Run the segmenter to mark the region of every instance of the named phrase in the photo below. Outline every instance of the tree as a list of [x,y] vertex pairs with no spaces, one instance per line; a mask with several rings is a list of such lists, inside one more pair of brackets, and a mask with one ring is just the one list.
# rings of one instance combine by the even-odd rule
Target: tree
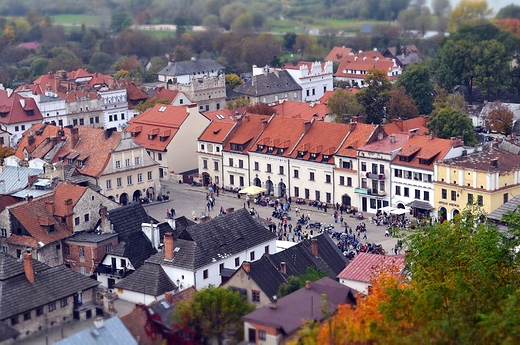
[[389,99],[386,106],[386,114],[388,119],[400,119],[404,120],[414,118],[420,115],[417,107],[414,102],[414,100],[411,96],[407,94],[404,87],[396,87],[391,90]]
[[226,85],[228,85],[233,89],[240,85],[244,82],[242,78],[236,74],[234,73],[230,73],[225,75]]
[[352,117],[360,115],[363,111],[361,105],[358,103],[354,94],[341,88],[337,88],[332,95],[330,95],[327,101],[327,107],[330,114],[334,116],[334,121],[342,123],[349,123]]
[[457,92],[449,94],[446,90],[436,87],[436,91],[438,94],[433,103],[434,109],[432,113],[433,116],[437,115],[440,111],[446,108],[452,109],[457,111],[466,116],[469,116],[469,109],[468,104],[465,100],[462,94]]
[[284,47],[286,51],[290,52],[293,51],[293,47],[296,41],[297,36],[299,36],[296,33],[292,32],[288,32],[284,34],[283,39],[283,47]]
[[179,38],[185,33],[189,32],[192,28],[190,19],[188,18],[178,17],[174,19],[174,25],[176,25],[176,37]]
[[516,36],[520,36],[520,19],[514,18],[512,19],[498,19],[494,21],[495,26],[496,25],[502,30],[511,32],[512,34]]
[[40,58],[36,58],[31,62],[30,66],[31,76],[36,78],[44,74],[49,63],[49,60],[44,58],[38,57]]
[[249,13],[242,13],[235,19],[231,25],[231,30],[236,31],[251,31],[253,28],[253,18],[251,14]]
[[156,97],[155,97],[148,99],[149,100],[139,102],[134,108],[136,110],[140,113],[141,113],[150,108],[152,108],[157,104],[162,104],[169,105],[170,103],[169,99],[164,98],[160,99]]
[[11,156],[15,154],[15,151],[11,148],[3,146],[0,146],[0,164],[3,164],[5,158]]
[[118,33],[131,26],[132,22],[132,20],[128,13],[124,12],[116,12],[112,14],[110,27],[113,32]]
[[396,87],[404,87],[407,93],[413,97],[414,101],[418,108],[420,114],[424,114],[427,115],[431,113],[433,109],[433,96],[434,90],[431,78],[430,70],[426,64],[414,64],[405,70],[396,83]]
[[498,19],[520,19],[520,5],[510,4],[500,9],[497,14],[495,18]]
[[489,111],[483,116],[483,120],[485,124],[486,129],[496,131],[507,135],[511,134],[513,126],[514,114],[509,108],[499,101],[496,101],[491,104]]
[[450,4],[449,0],[432,0],[432,8],[433,14],[439,17],[442,16],[446,15],[447,11],[448,13],[450,8]]
[[452,137],[463,136],[464,143],[471,146],[476,144],[476,136],[474,132],[472,122],[470,118],[461,114],[460,112],[449,108],[444,108],[436,115],[430,117],[427,126],[430,131],[435,134],[436,137],[448,139]]
[[325,272],[315,267],[311,266],[307,268],[305,273],[298,277],[294,276],[289,276],[286,283],[282,284],[279,288],[277,296],[280,298],[288,295],[304,287],[305,287],[307,281],[314,282],[318,280],[327,276]]
[[271,115],[275,112],[272,107],[265,103],[259,102],[252,105],[248,105],[245,110],[249,113],[264,115]]
[[224,27],[229,30],[231,28],[231,24],[242,14],[248,12],[248,9],[246,5],[240,2],[236,2],[234,3],[228,4],[222,7],[219,12],[220,14],[220,21]]
[[232,332],[234,340],[238,343],[243,337],[243,333],[242,329],[243,325],[242,317],[255,310],[255,306],[248,303],[244,297],[237,292],[224,288],[217,288],[211,285],[195,293],[192,301],[183,301],[177,304],[173,317],[181,329],[194,329],[204,341],[217,341],[222,344],[225,336]]
[[416,27],[416,21],[419,15],[417,9],[415,8],[407,8],[409,9],[402,10],[399,14],[397,19],[402,29],[406,31],[410,31]]
[[460,0],[460,2],[455,6],[451,12],[448,24],[448,28],[450,32],[456,31],[458,28],[464,24],[475,24],[483,22],[488,21],[493,14],[493,9],[488,8],[488,4],[486,0]]
[[250,100],[242,96],[241,97],[231,100],[226,103],[225,108],[231,110],[233,109],[245,107],[250,105]]
[[385,71],[373,69],[369,69],[363,83],[367,86],[356,93],[356,99],[364,110],[366,123],[380,124],[385,116],[385,109],[386,103],[389,97],[389,92],[391,88],[391,84],[386,75]]

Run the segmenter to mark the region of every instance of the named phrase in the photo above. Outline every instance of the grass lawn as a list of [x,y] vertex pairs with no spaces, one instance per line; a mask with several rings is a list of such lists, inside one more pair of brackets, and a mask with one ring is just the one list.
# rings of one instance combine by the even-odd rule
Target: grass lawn
[[304,27],[308,29],[317,28],[321,30],[333,28],[339,31],[360,31],[363,25],[368,23],[377,24],[389,24],[386,22],[382,22],[367,20],[354,20],[346,19],[348,20],[326,19],[310,19],[306,20],[302,18],[301,20],[278,20],[269,18],[267,21],[271,28],[271,32],[287,32],[304,33]]
[[102,19],[100,16],[88,15],[64,14],[59,15],[50,16],[56,24],[65,24],[72,25],[81,26],[81,24],[97,26],[101,25]]
[[175,35],[175,31],[164,31],[156,30],[158,31],[152,30],[142,30],[139,32],[153,36],[158,39],[163,39],[161,38],[173,36]]

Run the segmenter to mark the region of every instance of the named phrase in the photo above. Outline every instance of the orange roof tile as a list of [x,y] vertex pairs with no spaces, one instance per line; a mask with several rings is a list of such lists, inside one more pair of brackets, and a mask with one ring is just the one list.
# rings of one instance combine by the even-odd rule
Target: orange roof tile
[[[291,154],[291,158],[298,158],[306,160],[312,160],[325,163],[331,163],[332,156],[344,142],[351,128],[349,125],[331,122],[314,121],[299,143],[295,150]],[[324,156],[328,156],[330,158],[325,158]],[[302,157],[301,153],[305,153]]]
[[387,73],[395,68],[401,69],[398,66],[394,67],[394,62],[385,58],[382,54],[376,51],[370,51],[368,52],[364,52],[359,54],[351,55],[346,59],[341,62],[334,76],[338,77],[355,78],[359,78],[364,75],[357,73],[352,73],[348,72],[349,70],[360,71],[367,71],[371,69],[375,69],[384,71]]
[[[433,168],[435,161],[443,159],[452,147],[452,142],[448,139],[434,138],[430,136],[414,135],[405,142],[399,155],[394,158],[392,164],[418,168],[429,170],[433,170]],[[400,160],[402,156],[412,158],[409,162]],[[426,160],[430,164],[424,164]]]
[[347,138],[341,147],[337,152],[337,155],[345,156],[350,157],[357,157],[357,149],[367,144],[375,132],[377,125],[360,123],[353,123],[348,125],[352,127]]
[[171,104],[179,94],[179,91],[174,90],[170,90],[163,87],[158,87],[155,91],[152,96],[152,98],[163,99],[168,99],[170,103]]
[[331,51],[329,53],[325,58],[324,60],[326,61],[339,62],[343,61],[351,52],[353,50],[350,48],[336,46],[338,47],[333,47]]
[[[65,140],[65,136],[56,139],[60,127],[39,123],[33,125],[23,133],[14,156],[20,159],[24,159],[23,150],[26,148],[29,153],[32,157],[34,151],[36,158],[43,158],[46,153],[59,142]],[[67,135],[70,133],[70,128],[63,128],[64,134]],[[29,138],[32,134],[32,139]]]
[[[152,108],[147,110],[130,121],[126,131],[132,133],[135,142],[148,149],[164,151],[182,124],[188,116],[188,107],[184,106],[176,106],[157,104]],[[164,136],[157,135],[162,132]],[[166,135],[168,130],[170,135]]]
[[352,280],[367,283],[371,282],[371,280],[381,269],[388,269],[393,270],[394,266],[399,273],[405,268],[404,259],[404,255],[397,256],[380,255],[360,252],[337,277],[341,279]]
[[392,135],[384,137],[380,140],[374,141],[358,149],[361,150],[371,152],[385,153],[388,154],[402,148],[405,143],[409,138],[409,133],[393,133]]
[[198,139],[198,140],[207,142],[218,143],[223,144],[224,140],[229,133],[235,125],[235,123],[216,121],[212,121],[204,131]]
[[9,92],[5,90],[0,90],[0,123],[7,124],[12,124],[32,121],[37,122],[43,120],[43,118],[33,98],[26,98],[15,92]]
[[383,125],[384,131],[389,135],[393,133],[400,132],[406,132],[414,130],[418,130],[414,133],[422,135],[428,133],[427,122],[428,124],[428,116],[420,116],[418,117],[406,120],[394,120],[390,123]]
[[84,194],[88,187],[85,187],[69,183],[59,183],[54,189],[54,208],[55,210],[54,215],[58,216],[63,217],[67,214],[66,200],[70,199],[72,202],[72,206],[75,206],[76,204]]
[[329,112],[327,107],[325,104],[317,103],[296,102],[292,101],[285,101],[272,107],[277,115],[294,117],[303,119],[308,120],[315,118],[319,119],[323,119]]
[[[265,129],[256,141],[256,145],[252,145],[250,152],[262,152],[266,153],[269,152],[269,147],[284,149],[281,155],[284,156],[288,156],[299,140],[304,132],[305,123],[310,122],[303,119],[284,116],[275,115],[270,121]],[[274,150],[272,154],[278,154],[278,150]],[[263,145],[263,149],[258,148]]]
[[205,117],[212,121],[229,122],[235,123],[242,115],[245,111],[247,107],[240,107],[242,108],[231,109],[233,110],[227,109],[223,109],[212,111],[202,113]]
[[244,149],[241,153],[246,153],[251,145],[256,141],[256,139],[263,130],[263,122],[267,123],[271,117],[266,115],[252,114],[247,114],[242,116],[235,129],[228,139],[228,140],[224,147],[224,151],[230,151],[231,143],[240,145],[244,145]]

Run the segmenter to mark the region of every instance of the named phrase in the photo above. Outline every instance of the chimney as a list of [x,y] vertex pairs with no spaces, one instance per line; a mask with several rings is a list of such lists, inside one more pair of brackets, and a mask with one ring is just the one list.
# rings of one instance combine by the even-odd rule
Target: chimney
[[64,201],[65,207],[66,208],[65,212],[66,223],[67,227],[71,230],[73,229],[73,224],[72,220],[73,216],[73,206],[72,199],[69,198]]
[[171,305],[173,304],[173,294],[171,293],[165,293],[165,296],[164,296],[167,302]]
[[141,223],[143,233],[145,234],[152,244],[155,249],[159,249],[160,240],[159,229],[159,228],[157,224],[145,223]]
[[311,251],[313,255],[313,256],[318,257],[318,243],[316,238],[312,238],[314,239],[311,239]]
[[494,159],[492,159],[491,162],[491,166],[497,168],[498,166],[498,159],[496,158]]
[[164,260],[166,261],[170,261],[170,262],[174,260],[174,241],[172,233],[165,233],[164,238]]
[[395,134],[394,136],[393,134],[389,136],[390,140],[391,143],[395,143],[396,141],[396,139]]
[[101,231],[104,233],[113,233],[110,221],[108,218],[108,210],[106,206],[102,205],[100,205],[99,213],[100,217],[100,221]]
[[267,128],[268,122],[267,120],[262,120],[262,130],[265,130]]
[[99,329],[104,327],[104,322],[103,317],[99,317],[101,316],[94,318],[94,324],[96,329]]
[[46,201],[46,207],[48,211],[52,214],[54,214],[55,209],[54,206],[54,201]]
[[467,150],[462,150],[462,156],[467,156]]
[[32,195],[28,195],[27,198],[28,203],[31,203],[33,199],[33,196]]
[[277,309],[277,297],[278,296],[274,295],[271,300],[271,309]]
[[242,264],[243,269],[248,273],[250,272],[250,262],[248,262],[244,261]]
[[281,262],[280,265],[280,271],[282,274],[286,274],[286,262]]
[[311,286],[311,282],[310,281],[306,281],[305,284],[305,288],[308,290],[310,290]]
[[312,121],[307,121],[303,123],[303,132],[304,134],[307,133],[310,128],[312,124]]
[[74,127],[70,129],[70,133],[71,147],[74,148],[75,148],[79,140],[79,129],[76,127]]
[[450,138],[452,147],[459,147],[463,146],[463,142],[461,137],[457,136],[458,137],[452,137]]
[[35,279],[34,276],[34,272],[32,258],[32,254],[30,253],[24,253],[23,255],[24,269],[25,275],[27,279],[30,283],[34,283]]
[[364,118],[361,116],[356,116],[354,117],[353,118],[353,122],[358,123],[364,123]]

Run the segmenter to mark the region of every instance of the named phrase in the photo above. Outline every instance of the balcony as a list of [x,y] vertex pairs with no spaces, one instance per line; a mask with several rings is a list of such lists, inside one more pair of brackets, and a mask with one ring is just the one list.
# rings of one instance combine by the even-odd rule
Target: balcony
[[370,179],[384,180],[385,178],[385,174],[368,173],[366,173],[366,177]]
[[376,196],[382,197],[386,196],[386,192],[383,190],[377,190],[369,188],[355,188],[354,192],[358,194],[362,194]]
[[103,273],[107,275],[118,277],[120,278],[124,276],[125,272],[125,269],[121,269],[113,268],[109,266],[101,265],[99,265],[97,270],[99,273]]

